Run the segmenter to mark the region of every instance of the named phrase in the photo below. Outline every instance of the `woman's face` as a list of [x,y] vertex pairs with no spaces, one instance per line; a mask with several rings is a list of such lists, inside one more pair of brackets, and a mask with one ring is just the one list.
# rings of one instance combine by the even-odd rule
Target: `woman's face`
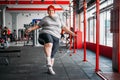
[[55,12],[56,11],[52,8],[51,7],[48,11],[49,16],[54,16]]

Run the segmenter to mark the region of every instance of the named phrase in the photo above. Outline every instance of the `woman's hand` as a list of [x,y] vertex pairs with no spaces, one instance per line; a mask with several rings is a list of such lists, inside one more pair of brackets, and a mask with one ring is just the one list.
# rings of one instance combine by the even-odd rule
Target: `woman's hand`
[[77,34],[73,32],[67,27],[63,27],[62,29],[67,33],[73,36],[77,36]]
[[41,27],[36,25],[34,26],[29,28],[24,32],[28,33]]
[[32,28],[29,28],[24,32],[28,33],[32,31]]
[[71,36],[75,36],[76,38],[77,34],[73,32],[73,35]]

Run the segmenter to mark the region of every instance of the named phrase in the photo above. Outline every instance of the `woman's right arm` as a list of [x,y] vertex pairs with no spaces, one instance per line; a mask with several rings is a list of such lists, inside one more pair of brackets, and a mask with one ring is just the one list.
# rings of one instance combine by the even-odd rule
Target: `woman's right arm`
[[39,28],[41,28],[37,25],[34,26],[29,28],[25,31],[28,33]]

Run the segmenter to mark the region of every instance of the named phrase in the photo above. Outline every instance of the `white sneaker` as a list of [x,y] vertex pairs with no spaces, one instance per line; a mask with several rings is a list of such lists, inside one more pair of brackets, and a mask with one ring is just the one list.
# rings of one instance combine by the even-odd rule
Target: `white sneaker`
[[48,69],[48,73],[52,75],[55,75],[56,74],[53,69],[54,68],[50,67]]

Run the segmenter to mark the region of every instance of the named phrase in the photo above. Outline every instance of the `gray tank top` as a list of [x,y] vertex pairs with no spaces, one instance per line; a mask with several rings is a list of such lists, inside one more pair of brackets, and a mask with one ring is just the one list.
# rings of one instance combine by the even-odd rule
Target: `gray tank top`
[[60,35],[61,29],[64,25],[65,27],[65,25],[61,19],[57,16],[51,17],[52,16],[48,16],[44,17],[39,23],[38,26],[42,27],[41,28],[40,34],[43,33],[47,33],[52,35],[58,38],[60,38]]

